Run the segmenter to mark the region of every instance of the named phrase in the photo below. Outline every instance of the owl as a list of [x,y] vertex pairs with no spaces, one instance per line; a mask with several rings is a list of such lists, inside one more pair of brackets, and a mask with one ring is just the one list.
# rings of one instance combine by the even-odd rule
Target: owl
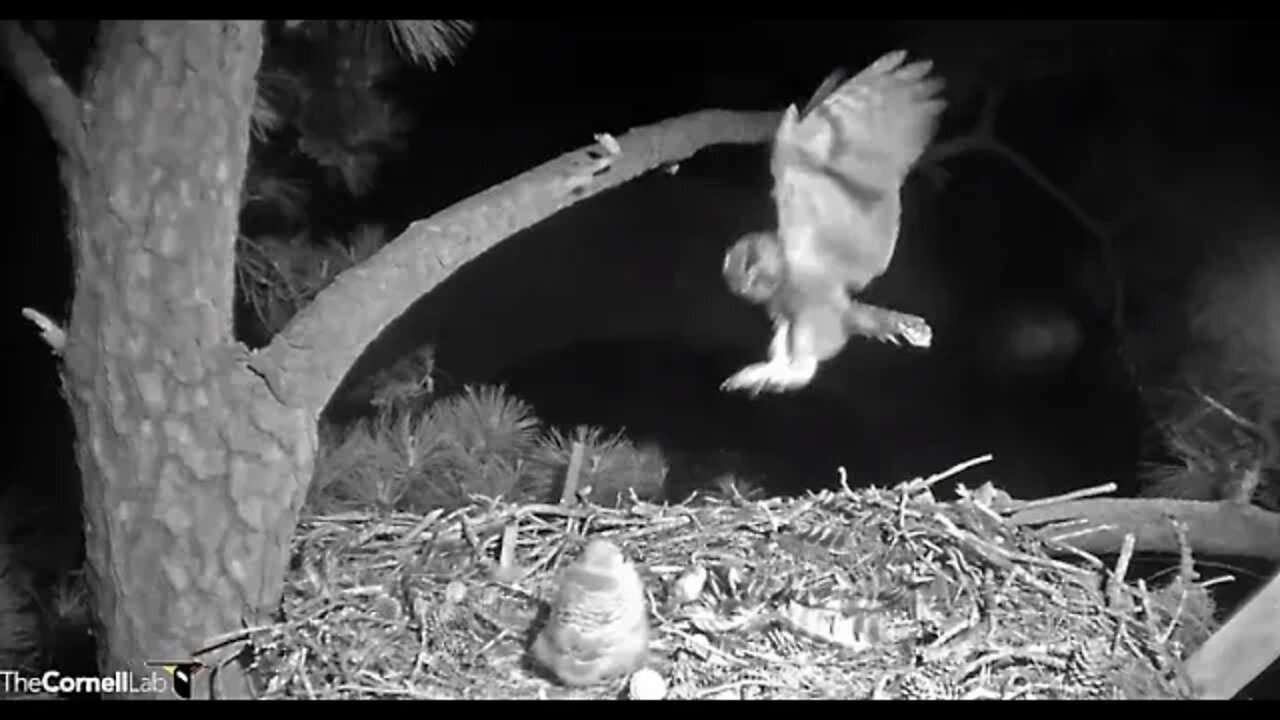
[[532,650],[535,658],[564,684],[572,686],[589,686],[617,675],[630,673],[644,664],[648,653],[649,625],[643,582],[634,566],[625,559],[617,546],[607,540],[597,539],[589,543],[578,560],[568,567],[561,576],[547,624],[535,639]]
[[732,293],[766,308],[775,327],[766,361],[744,367],[721,384],[724,391],[785,392],[804,387],[815,377],[820,363],[838,354],[852,335],[926,348],[932,344],[932,329],[923,318],[856,301],[849,294],[860,292],[889,268],[898,238],[901,212],[900,192],[903,182],[932,139],[946,102],[939,96],[943,81],[930,76],[931,61],[907,62],[904,50],[884,55],[847,81],[838,73],[831,74],[801,113],[793,104],[785,112],[773,141],[771,167],[778,218],[777,232],[752,233],[741,238],[725,253],[722,274]]

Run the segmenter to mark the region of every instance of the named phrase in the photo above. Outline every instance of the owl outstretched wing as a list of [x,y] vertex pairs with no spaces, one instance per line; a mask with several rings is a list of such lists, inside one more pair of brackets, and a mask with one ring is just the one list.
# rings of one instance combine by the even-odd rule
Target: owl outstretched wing
[[897,241],[901,208],[899,196],[902,183],[931,140],[946,102],[939,96],[944,82],[929,75],[933,64],[926,60],[907,63],[905,50],[886,54],[846,81],[840,74],[830,75],[801,114],[794,105],[788,108],[776,133],[771,164],[778,215],[778,234],[792,281],[811,287],[825,287],[830,291],[860,291],[889,267]]
[[928,348],[933,332],[923,318],[856,301],[850,298],[887,270],[898,240],[902,183],[931,140],[946,103],[939,97],[943,82],[930,76],[930,61],[906,62],[906,52],[897,51],[884,55],[851,78],[836,73],[828,77],[802,113],[790,105],[775,134],[771,164],[778,217],[777,233],[759,232],[744,236],[726,252],[722,272],[730,290],[744,299],[767,307],[775,328],[767,361],[746,366],[722,383],[724,390],[785,391],[805,386],[812,380],[820,363],[838,354],[852,334]]

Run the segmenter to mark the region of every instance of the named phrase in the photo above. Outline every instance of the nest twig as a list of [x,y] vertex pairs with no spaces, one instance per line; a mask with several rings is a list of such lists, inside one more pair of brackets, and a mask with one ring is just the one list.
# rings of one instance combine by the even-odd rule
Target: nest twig
[[[259,690],[267,698],[474,698],[617,697],[626,678],[583,690],[558,687],[529,662],[528,645],[539,626],[558,571],[590,536],[607,536],[638,564],[646,583],[653,629],[649,664],[667,680],[670,697],[708,698],[927,697],[932,698],[1187,697],[1188,689],[1177,668],[1213,630],[1209,604],[1186,601],[1205,587],[1182,574],[1165,588],[1130,582],[1124,567],[1108,567],[1085,551],[1063,556],[1047,538],[1006,518],[1024,504],[987,485],[945,504],[931,497],[932,477],[888,489],[840,490],[764,501],[696,499],[674,506],[634,501],[624,508],[588,504],[524,505],[478,499],[470,506],[421,516],[356,514],[305,518],[299,527],[279,624],[244,632],[242,642],[252,645]],[[688,591],[690,573],[698,574],[697,593]]]

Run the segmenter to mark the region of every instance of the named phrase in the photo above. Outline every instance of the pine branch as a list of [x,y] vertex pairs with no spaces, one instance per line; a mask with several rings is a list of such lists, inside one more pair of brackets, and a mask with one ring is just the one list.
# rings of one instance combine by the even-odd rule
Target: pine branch
[[423,64],[434,70],[443,61],[453,61],[470,40],[474,31],[474,22],[460,20],[392,20],[387,24],[394,45],[400,53],[413,62]]
[[86,149],[86,139],[79,99],[58,72],[35,40],[14,20],[0,22],[0,61],[26,92],[44,118],[55,141],[63,151],[77,160],[84,157]]
[[274,393],[291,405],[318,413],[363,349],[414,301],[437,286],[461,266],[503,240],[579,202],[657,168],[688,158],[706,146],[718,144],[758,144],[771,139],[781,113],[707,110],[635,129],[618,139],[603,137],[600,143],[572,151],[417,222],[365,263],[341,274],[251,361]]

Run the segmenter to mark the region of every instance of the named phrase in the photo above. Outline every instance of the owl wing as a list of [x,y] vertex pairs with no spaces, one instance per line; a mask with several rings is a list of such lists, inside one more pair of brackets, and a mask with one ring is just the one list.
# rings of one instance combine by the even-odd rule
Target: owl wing
[[888,268],[897,242],[900,211],[899,193],[903,181],[930,141],[946,102],[939,97],[943,81],[928,76],[933,64],[927,60],[905,64],[906,52],[897,51],[884,55],[847,81],[833,73],[801,113],[789,106],[775,135],[772,164],[780,237],[792,280],[832,291],[860,290]]

